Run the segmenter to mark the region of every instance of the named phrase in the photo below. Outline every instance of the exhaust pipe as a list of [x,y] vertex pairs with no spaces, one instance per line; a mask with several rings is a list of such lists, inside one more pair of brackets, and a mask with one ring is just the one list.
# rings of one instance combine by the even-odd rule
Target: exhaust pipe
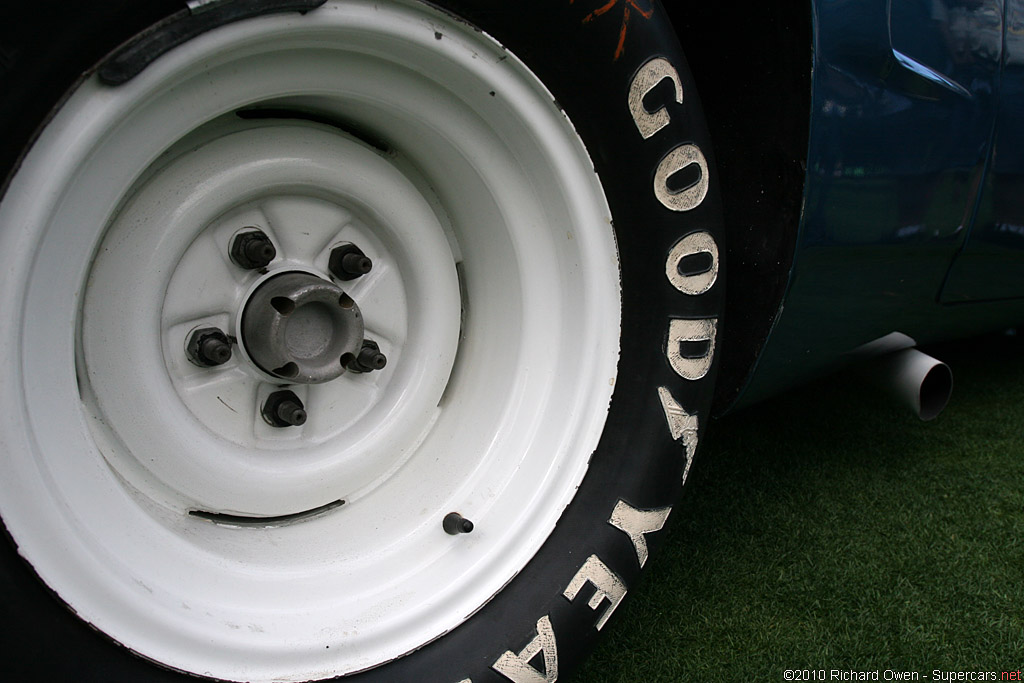
[[907,348],[886,355],[877,360],[872,370],[876,383],[880,383],[887,391],[924,421],[932,420],[946,407],[951,394],[953,381],[951,371],[946,364],[914,348]]

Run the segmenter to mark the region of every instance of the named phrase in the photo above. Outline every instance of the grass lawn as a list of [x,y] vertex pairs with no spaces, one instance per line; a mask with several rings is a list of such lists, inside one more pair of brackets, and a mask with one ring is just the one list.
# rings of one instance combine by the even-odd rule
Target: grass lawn
[[782,681],[785,669],[905,670],[931,676],[932,671],[1017,671],[1024,662],[1024,338],[1000,336],[929,349],[954,369],[954,393],[947,410],[932,423],[922,423],[869,388],[834,377],[713,423],[680,504],[674,509],[666,545],[651,559],[644,580],[630,594],[603,642],[575,678],[576,683]]

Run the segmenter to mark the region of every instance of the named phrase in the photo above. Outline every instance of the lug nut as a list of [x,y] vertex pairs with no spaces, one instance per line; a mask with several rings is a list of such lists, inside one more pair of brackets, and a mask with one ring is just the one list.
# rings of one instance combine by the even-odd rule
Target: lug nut
[[474,527],[473,522],[465,518],[457,512],[451,512],[445,516],[442,524],[444,531],[450,535],[456,535],[469,533],[473,531]]
[[221,365],[227,362],[232,356],[232,343],[228,336],[218,328],[207,327],[195,330],[191,335],[186,347],[187,356],[191,362],[201,367],[212,367]]
[[387,363],[387,357],[380,351],[379,346],[375,341],[369,340],[364,340],[362,347],[358,355],[348,361],[346,365],[346,370],[357,373],[366,373],[383,369]]
[[372,268],[372,261],[367,256],[354,253],[349,253],[344,255],[341,262],[341,269],[347,274],[358,276],[369,273]]
[[230,249],[230,257],[233,262],[240,267],[249,270],[255,270],[264,268],[276,258],[277,252],[273,244],[265,233],[257,229],[252,229],[238,234],[234,237]]
[[281,390],[271,393],[268,397],[261,411],[264,418],[270,425],[280,428],[303,425],[307,419],[307,414],[301,401],[291,390]]
[[346,281],[355,279],[370,272],[372,268],[372,261],[355,244],[347,243],[334,248],[331,253],[328,266],[331,274],[339,280]]

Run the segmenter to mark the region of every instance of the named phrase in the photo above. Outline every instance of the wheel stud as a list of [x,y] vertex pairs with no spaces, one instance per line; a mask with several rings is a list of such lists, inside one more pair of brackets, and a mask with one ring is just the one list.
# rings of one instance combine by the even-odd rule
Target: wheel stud
[[346,364],[346,369],[351,372],[358,373],[366,373],[383,369],[387,363],[387,357],[380,351],[379,346],[375,341],[369,340],[364,340],[362,347],[358,355],[354,357],[350,357]]
[[201,367],[212,367],[221,365],[227,362],[232,356],[232,343],[228,336],[218,328],[207,327],[195,330],[191,335],[186,347],[187,356],[191,362]]
[[444,531],[450,535],[456,535],[469,533],[473,531],[474,527],[473,522],[465,518],[457,512],[451,512],[445,516],[442,524]]
[[269,395],[261,411],[264,418],[270,425],[280,428],[303,425],[308,418],[302,402],[292,391],[286,390],[274,391]]
[[339,280],[346,281],[355,279],[370,272],[372,268],[372,260],[365,255],[360,249],[353,244],[349,243],[334,248],[331,253],[328,266],[331,274]]
[[266,267],[277,255],[276,249],[266,234],[260,230],[254,228],[235,235],[230,248],[230,257],[233,262],[240,267],[249,270],[256,270]]

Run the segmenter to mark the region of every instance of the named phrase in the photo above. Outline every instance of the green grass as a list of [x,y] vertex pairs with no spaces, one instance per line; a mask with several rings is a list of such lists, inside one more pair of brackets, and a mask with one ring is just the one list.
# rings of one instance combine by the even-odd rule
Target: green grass
[[955,387],[949,407],[935,422],[922,423],[867,387],[850,383],[848,377],[832,378],[713,423],[664,545],[596,651],[573,680],[579,683],[713,681],[781,681],[784,669],[915,670],[1018,670],[1024,659],[1024,340],[999,336],[931,350],[952,365]]

